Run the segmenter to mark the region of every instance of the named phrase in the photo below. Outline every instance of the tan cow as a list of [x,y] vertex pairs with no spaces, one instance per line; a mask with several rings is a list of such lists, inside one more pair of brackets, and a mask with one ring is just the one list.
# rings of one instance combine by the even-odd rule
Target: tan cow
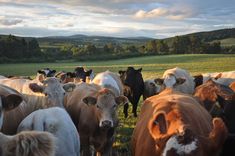
[[65,106],[78,130],[80,136],[81,146],[82,155],[91,156],[90,145],[94,146],[95,149],[98,155],[105,155],[112,156],[112,146],[114,137],[115,129],[118,125],[117,110],[118,106],[122,103],[128,102],[126,96],[118,96],[116,97],[112,91],[108,89],[102,89],[99,85],[93,84],[82,83],[77,86],[73,92],[69,93],[65,99]]
[[[53,156],[54,154],[55,147],[54,142],[54,138],[51,134],[43,132],[44,133],[38,132],[23,132],[18,134],[14,136],[8,136],[0,132],[0,155],[3,156]],[[2,121],[5,114],[12,109],[18,106],[22,101],[22,96],[20,93],[13,89],[3,85],[0,85],[0,121]],[[0,122],[0,130],[2,126],[2,122]]]
[[69,90],[74,87],[74,84],[61,84],[59,80],[56,78],[47,78],[47,79],[43,81],[42,85],[39,85],[28,80],[26,80],[26,82],[21,84],[21,89],[17,82],[21,82],[25,81],[21,79],[16,79],[12,80],[4,81],[4,83],[15,87],[19,90],[22,91],[24,96],[25,102],[23,101],[20,105],[20,106],[13,110],[6,112],[3,121],[4,119],[2,130],[5,134],[11,134],[11,135],[15,134],[18,126],[23,119],[32,112],[36,110],[55,106],[64,107],[63,104],[65,93],[66,93],[64,89]]
[[132,150],[134,156],[171,156],[175,155],[194,156],[214,156],[218,155],[221,148],[227,136],[227,131],[226,127],[224,123],[220,118],[216,118],[212,119],[209,113],[192,97],[188,95],[174,91],[171,89],[166,89],[158,95],[148,98],[144,103],[141,109],[141,113],[138,120],[132,136]]

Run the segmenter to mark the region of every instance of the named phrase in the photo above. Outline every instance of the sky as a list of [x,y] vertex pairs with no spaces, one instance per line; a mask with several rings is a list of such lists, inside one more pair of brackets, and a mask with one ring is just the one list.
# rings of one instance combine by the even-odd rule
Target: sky
[[12,34],[22,36],[42,37],[47,36],[66,36],[78,34],[123,37],[141,37],[164,38],[196,32],[207,31],[226,28],[231,28],[235,27],[235,0],[0,0],[0,34]]

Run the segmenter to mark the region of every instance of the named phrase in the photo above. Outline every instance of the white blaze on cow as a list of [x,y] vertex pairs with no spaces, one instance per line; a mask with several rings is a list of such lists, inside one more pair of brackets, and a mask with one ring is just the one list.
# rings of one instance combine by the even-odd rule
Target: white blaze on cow
[[189,154],[195,150],[197,149],[197,144],[198,140],[196,139],[192,140],[190,143],[185,145],[180,143],[177,138],[177,136],[174,136],[172,137],[168,140],[166,144],[163,152],[163,156],[167,156],[167,152],[171,150],[175,150],[178,155],[182,155]]

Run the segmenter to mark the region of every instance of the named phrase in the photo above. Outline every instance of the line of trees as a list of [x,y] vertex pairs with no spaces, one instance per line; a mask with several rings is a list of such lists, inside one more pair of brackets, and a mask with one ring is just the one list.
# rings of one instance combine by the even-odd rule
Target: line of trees
[[31,62],[39,62],[39,60],[43,61],[63,59],[91,60],[113,59],[146,55],[153,55],[176,54],[199,54],[206,53],[204,54],[220,53],[224,52],[229,53],[235,53],[235,48],[234,46],[222,48],[219,42],[203,42],[199,37],[195,36],[177,36],[168,41],[167,39],[161,40],[152,40],[143,45],[138,45],[130,44],[126,45],[124,44],[112,43],[104,44],[104,46],[98,46],[91,43],[87,43],[83,45],[69,44],[65,44],[60,47],[52,47],[40,48],[38,41],[34,38],[27,39],[16,37],[11,35],[4,37],[0,37],[0,62],[6,62],[10,60],[14,60],[12,62],[19,60],[31,60]]

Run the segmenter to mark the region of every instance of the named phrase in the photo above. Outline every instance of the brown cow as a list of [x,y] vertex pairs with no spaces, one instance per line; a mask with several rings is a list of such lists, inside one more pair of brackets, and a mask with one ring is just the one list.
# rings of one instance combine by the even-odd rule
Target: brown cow
[[90,149],[90,145],[93,145],[98,155],[107,155],[112,156],[112,146],[114,139],[115,128],[118,126],[117,109],[119,104],[127,102],[127,98],[124,96],[120,96],[116,97],[112,91],[106,88],[101,89],[101,87],[95,84],[82,83],[76,87],[74,91],[67,95],[67,98],[65,98],[65,106],[71,117],[78,130],[80,137],[81,145],[81,149],[82,155],[91,156]]
[[235,155],[235,149],[234,151],[235,141],[235,112],[235,94],[233,90],[227,86],[217,83],[210,79],[205,83],[196,88],[196,90],[194,94],[201,102],[204,107],[209,111],[212,116],[217,117],[221,117],[225,123],[228,129],[229,135],[223,147],[222,151],[221,156],[234,155]]
[[178,155],[191,156],[195,155],[206,156],[213,156],[217,155],[225,140],[227,135],[227,130],[225,125],[223,121],[219,118],[212,119],[209,113],[192,97],[188,95],[174,91],[171,89],[166,89],[158,95],[148,98],[144,103],[141,109],[141,113],[138,120],[132,136],[132,148],[134,156],[172,156]]

